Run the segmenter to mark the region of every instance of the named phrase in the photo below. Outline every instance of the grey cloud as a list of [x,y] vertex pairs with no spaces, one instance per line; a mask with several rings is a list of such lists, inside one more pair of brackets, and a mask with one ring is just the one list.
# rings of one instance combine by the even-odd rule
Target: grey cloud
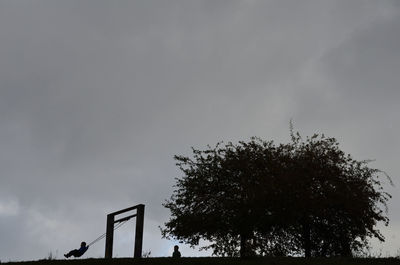
[[[47,251],[57,249],[61,252],[104,231],[105,214],[133,203],[145,203],[147,221],[145,247],[153,250],[153,255],[165,255],[171,243],[160,239],[159,226],[168,219],[168,213],[160,204],[171,195],[174,178],[180,175],[172,158],[174,154],[188,154],[191,146],[200,147],[220,141],[242,140],[254,135],[278,141],[288,141],[288,121],[293,118],[298,129],[306,134],[320,131],[339,138],[346,149],[358,156],[373,156],[393,177],[397,174],[395,140],[398,130],[396,112],[398,54],[397,45],[398,8],[395,1],[278,1],[117,1],[38,1],[31,3],[20,1],[0,2],[0,141],[2,148],[0,155],[0,204],[16,197],[23,212],[19,216],[0,217],[2,231],[13,231],[0,239],[0,259],[17,259],[18,254],[5,245],[22,245],[32,247],[19,256],[24,259],[43,258]],[[131,246],[125,242],[131,235],[121,237],[122,253],[130,253]],[[104,253],[101,244],[87,254],[97,257]],[[374,142],[379,137],[384,139],[368,148],[365,143]],[[371,129],[374,123],[386,130]],[[392,219],[398,223],[397,207]],[[35,237],[41,237],[39,246],[34,244]]]

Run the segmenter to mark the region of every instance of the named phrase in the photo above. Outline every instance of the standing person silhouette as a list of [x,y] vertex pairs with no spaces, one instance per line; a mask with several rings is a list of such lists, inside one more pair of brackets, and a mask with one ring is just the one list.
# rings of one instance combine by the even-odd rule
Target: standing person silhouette
[[88,250],[89,246],[86,246],[86,242],[81,242],[81,247],[78,249],[71,250],[69,253],[63,255],[67,258],[71,257],[72,256],[76,257],[80,257]]
[[179,251],[179,246],[175,245],[174,247],[174,251],[172,255],[173,258],[179,258],[181,257],[181,253]]

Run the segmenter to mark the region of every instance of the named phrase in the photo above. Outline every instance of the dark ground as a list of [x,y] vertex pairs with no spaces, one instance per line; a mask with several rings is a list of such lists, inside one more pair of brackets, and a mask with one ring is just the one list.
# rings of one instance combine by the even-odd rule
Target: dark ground
[[110,259],[112,260],[100,259],[86,259],[64,260],[41,260],[37,261],[15,262],[2,263],[2,264],[13,265],[107,265],[176,265],[246,265],[326,265],[400,265],[400,258],[316,258],[309,259],[301,258],[257,258],[249,259],[227,258],[183,258],[179,259],[165,258],[145,258],[141,259],[123,258]]

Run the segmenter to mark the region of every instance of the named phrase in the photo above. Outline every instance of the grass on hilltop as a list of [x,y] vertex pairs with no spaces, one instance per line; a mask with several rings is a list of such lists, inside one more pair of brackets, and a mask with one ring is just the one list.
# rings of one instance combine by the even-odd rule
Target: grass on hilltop
[[309,258],[311,259],[282,257],[271,258],[253,258],[249,259],[231,258],[202,257],[200,258],[182,258],[178,259],[166,258],[145,258],[139,259],[127,258],[103,259],[86,259],[64,260],[40,260],[36,261],[14,262],[2,263],[9,265],[400,265],[400,258]]

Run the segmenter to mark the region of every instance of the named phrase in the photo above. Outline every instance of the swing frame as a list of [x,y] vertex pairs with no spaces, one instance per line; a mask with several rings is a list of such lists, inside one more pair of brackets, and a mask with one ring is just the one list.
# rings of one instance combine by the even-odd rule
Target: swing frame
[[[107,215],[106,235],[105,250],[105,258],[112,258],[113,247],[114,229],[114,224],[126,221],[132,218],[132,217],[136,217],[135,242],[134,243],[134,258],[141,258],[142,256],[143,233],[144,221],[144,214],[145,204],[138,204],[138,205],[124,209],[111,213]],[[136,213],[116,220],[115,219],[116,216],[136,209]]]

